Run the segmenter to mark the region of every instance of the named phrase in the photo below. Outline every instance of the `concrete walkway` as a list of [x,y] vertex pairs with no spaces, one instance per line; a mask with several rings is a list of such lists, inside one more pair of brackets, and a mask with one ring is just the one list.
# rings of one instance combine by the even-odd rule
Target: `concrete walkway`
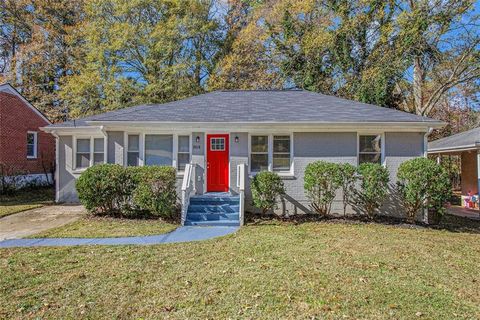
[[149,236],[129,237],[105,238],[51,238],[29,239],[13,239],[0,241],[0,248],[23,247],[63,246],[90,245],[148,245],[168,243],[175,243],[196,241],[205,240],[230,234],[237,231],[240,227],[224,227],[220,226],[210,227],[184,226],[166,234]]
[[0,218],[0,240],[9,239],[21,238],[36,234],[46,230],[64,225],[72,222],[78,219],[87,212],[85,210],[82,206],[76,205],[55,205],[51,206],[47,206],[26,211]]

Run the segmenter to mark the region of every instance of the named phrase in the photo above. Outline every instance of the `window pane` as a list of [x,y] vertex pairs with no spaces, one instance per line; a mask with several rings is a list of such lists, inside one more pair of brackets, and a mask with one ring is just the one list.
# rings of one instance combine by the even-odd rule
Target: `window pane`
[[178,152],[189,152],[189,136],[179,136],[178,139]]
[[288,136],[274,136],[273,145],[273,152],[290,152],[290,137]]
[[95,138],[94,141],[94,152],[104,152],[104,139],[102,138]]
[[213,138],[210,140],[211,145],[210,147],[212,151],[224,151],[225,149],[225,139],[223,138]]
[[82,153],[90,153],[90,139],[77,139],[77,152]]
[[180,171],[184,171],[186,166],[186,164],[188,164],[190,160],[190,155],[187,153],[182,153],[178,154],[177,164],[179,172]]
[[145,165],[172,165],[173,135],[145,135]]
[[129,135],[128,138],[128,151],[139,151],[139,135]]
[[252,136],[251,139],[251,151],[254,152],[268,152],[268,136]]
[[27,133],[27,144],[33,144],[35,143],[34,139],[35,141],[35,135],[32,133]]
[[28,144],[27,147],[27,156],[29,157],[33,157],[35,154],[34,149],[34,145],[32,144]]
[[102,153],[95,153],[94,156],[94,164],[100,164],[104,162],[104,154]]
[[252,154],[251,157],[251,171],[255,172],[268,170],[268,154]]
[[273,170],[276,171],[289,171],[290,169],[290,154],[274,154],[273,159]]
[[375,154],[359,154],[359,164],[368,162],[371,163],[377,163],[381,164],[381,154],[379,153]]
[[362,152],[380,152],[381,148],[381,136],[379,135],[366,135],[364,136],[360,136],[360,146],[359,151]]
[[86,168],[90,166],[90,154],[88,153],[77,153],[76,158],[76,167],[79,168]]
[[139,153],[137,152],[128,152],[127,155],[127,165],[130,166],[138,166],[139,164]]

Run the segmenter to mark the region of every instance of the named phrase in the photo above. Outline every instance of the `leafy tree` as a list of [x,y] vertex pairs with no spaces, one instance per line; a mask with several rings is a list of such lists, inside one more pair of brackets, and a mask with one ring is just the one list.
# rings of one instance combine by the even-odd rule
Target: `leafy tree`
[[283,182],[279,176],[275,172],[262,171],[256,175],[252,180],[251,184],[251,188],[253,201],[253,205],[261,209],[263,214],[267,213],[268,211],[272,210],[276,207],[278,198],[285,194],[285,188]]
[[361,163],[358,168],[358,172],[360,176],[360,187],[356,192],[355,198],[357,205],[363,208],[363,209],[369,218],[374,218],[377,209],[380,208],[388,192],[389,174],[387,169],[381,165],[376,163]]

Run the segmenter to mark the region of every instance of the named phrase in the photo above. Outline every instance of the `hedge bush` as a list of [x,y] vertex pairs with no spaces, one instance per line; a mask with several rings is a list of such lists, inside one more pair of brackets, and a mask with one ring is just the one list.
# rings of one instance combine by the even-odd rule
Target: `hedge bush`
[[304,178],[304,187],[307,196],[311,203],[312,208],[318,213],[322,215],[327,215],[331,212],[331,207],[337,191],[341,185],[342,180],[342,176],[339,164],[322,161],[317,161],[307,165]]
[[448,173],[444,168],[436,163],[432,160],[425,158],[416,158],[402,163],[399,168],[397,174],[397,186],[407,217],[407,221],[413,223],[416,215],[423,206],[433,210],[441,215],[445,212],[445,204],[451,196],[451,185]]
[[365,213],[372,219],[375,215],[377,210],[382,204],[388,192],[389,174],[387,169],[380,164],[372,163],[363,163],[358,166],[357,171],[359,175],[360,183],[360,188],[356,190],[355,199],[356,205],[362,208]]
[[135,189],[133,193],[133,201],[140,209],[148,212],[152,215],[164,218],[172,218],[176,211],[177,198],[176,191],[176,171],[173,167],[163,166],[146,166],[144,167],[136,167],[138,176],[136,176],[137,187]]
[[277,199],[285,193],[285,189],[284,184],[279,175],[273,172],[263,171],[256,175],[252,180],[251,185],[251,189],[253,201],[253,205],[261,209],[264,214],[267,212],[276,208]]
[[343,210],[343,215],[346,216],[346,210],[348,205],[351,204],[355,194],[355,185],[358,179],[357,172],[357,168],[349,163],[343,163],[339,164],[340,172],[340,189],[342,190]]
[[81,174],[76,183],[76,188],[81,202],[87,210],[95,214],[130,217],[151,216],[171,217],[175,211],[175,206],[177,199],[175,186],[176,180],[176,173],[174,168],[170,167],[151,166],[143,167],[125,167],[113,164],[99,164],[91,167]]

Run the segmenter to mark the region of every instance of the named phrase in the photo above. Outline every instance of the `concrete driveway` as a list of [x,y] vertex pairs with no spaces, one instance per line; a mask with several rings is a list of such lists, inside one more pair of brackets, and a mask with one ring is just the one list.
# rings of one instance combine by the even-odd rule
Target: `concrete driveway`
[[22,238],[28,236],[53,228],[67,224],[76,220],[86,213],[85,209],[79,205],[52,205],[30,210],[0,218],[0,240]]

